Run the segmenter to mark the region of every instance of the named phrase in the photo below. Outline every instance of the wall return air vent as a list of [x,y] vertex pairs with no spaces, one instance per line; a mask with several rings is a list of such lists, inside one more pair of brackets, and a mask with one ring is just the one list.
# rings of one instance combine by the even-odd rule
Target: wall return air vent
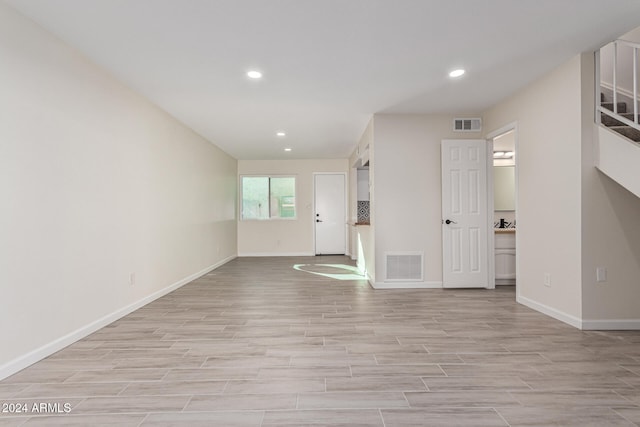
[[423,281],[423,252],[408,252],[406,253],[386,253],[386,276],[385,281]]
[[453,130],[456,132],[476,132],[481,131],[482,126],[482,122],[481,118],[455,118],[453,122]]

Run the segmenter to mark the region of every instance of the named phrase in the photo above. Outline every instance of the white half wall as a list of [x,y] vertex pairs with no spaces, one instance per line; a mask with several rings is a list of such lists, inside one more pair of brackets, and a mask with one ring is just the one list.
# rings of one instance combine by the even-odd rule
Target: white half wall
[[0,350],[0,376],[5,376],[41,358],[133,308],[236,256],[236,189],[237,161],[132,91],[47,32],[0,2],[0,88],[0,196],[3,207],[0,211],[0,322],[4,330]]
[[[595,159],[588,165],[590,166],[594,164],[605,174],[638,197],[640,197],[640,175],[638,172],[638,165],[640,165],[640,144],[635,143],[623,137],[619,134],[606,127],[593,124],[593,131],[596,138],[596,142]],[[590,150],[590,155],[593,156],[593,150]]]
[[[296,177],[296,203],[297,217],[293,219],[255,220],[239,220],[237,225],[238,235],[238,256],[311,256],[315,255],[314,244],[314,225],[313,206],[314,188],[313,173],[333,172],[349,174],[348,159],[321,159],[319,160],[238,160],[238,182],[241,175],[283,175]],[[345,223],[345,234],[348,227]]]

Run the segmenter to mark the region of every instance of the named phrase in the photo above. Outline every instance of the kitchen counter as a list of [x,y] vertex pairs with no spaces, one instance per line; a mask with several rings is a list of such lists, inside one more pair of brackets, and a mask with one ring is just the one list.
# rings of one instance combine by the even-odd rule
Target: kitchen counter
[[494,232],[497,233],[515,233],[517,229],[513,228],[494,228]]

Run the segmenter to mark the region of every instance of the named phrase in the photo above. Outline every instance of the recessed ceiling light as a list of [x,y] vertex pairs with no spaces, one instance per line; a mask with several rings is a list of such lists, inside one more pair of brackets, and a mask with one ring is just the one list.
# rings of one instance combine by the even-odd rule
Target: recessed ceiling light
[[285,153],[286,152],[289,152],[293,150],[290,148],[284,148]]
[[275,134],[279,137],[283,137],[286,136],[286,133],[281,131],[279,132],[278,132]]
[[449,74],[450,77],[454,78],[462,76],[464,73],[465,75],[465,70],[463,69],[458,69],[451,71]]
[[251,70],[247,72],[247,76],[252,79],[258,79],[262,78],[262,73],[259,71],[255,70]]

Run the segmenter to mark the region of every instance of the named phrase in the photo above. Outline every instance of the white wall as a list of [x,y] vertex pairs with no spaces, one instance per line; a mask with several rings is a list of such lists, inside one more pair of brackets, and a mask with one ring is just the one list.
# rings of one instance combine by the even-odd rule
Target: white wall
[[361,169],[357,171],[357,201],[369,201],[369,169]]
[[[3,332],[0,348],[0,378],[7,376],[168,290],[236,255],[236,161],[127,88],[74,51],[0,2],[0,88],[0,196],[3,206],[0,210],[0,320]],[[129,285],[129,273],[135,273],[135,285]]]
[[480,133],[457,133],[452,131],[453,115],[402,115],[378,114],[374,116],[375,158],[370,170],[370,177],[376,181],[372,192],[372,213],[375,217],[375,243],[377,283],[382,282],[386,276],[385,265],[385,252],[424,252],[424,280],[427,284],[440,285],[442,280],[441,195],[441,161],[440,148],[442,139],[476,139],[481,137]]
[[[585,53],[576,57],[485,113],[484,120],[490,131],[516,121],[518,125],[518,284],[521,302],[575,325],[587,329],[640,328],[640,243],[640,199],[595,169],[594,140],[597,136],[594,120],[594,66],[592,53]],[[608,280],[604,283],[596,283],[596,267],[606,267]],[[542,282],[545,273],[551,274],[551,287],[545,287]]]
[[[518,270],[517,285],[519,289],[520,301],[576,325],[582,316],[581,269],[582,226],[581,221],[581,156],[582,152],[581,81],[581,58],[577,56],[484,113],[484,124],[488,133],[516,121],[518,129],[518,199],[517,203],[518,217]],[[544,286],[544,274],[550,274],[551,287]]]
[[238,160],[238,175],[290,175],[296,177],[296,199],[297,219],[257,220],[238,220],[238,252],[239,256],[304,255],[314,255],[314,248],[313,177],[313,172],[336,172],[349,173],[348,159],[328,159],[324,160]]
[[[592,52],[574,58],[483,113],[484,135],[513,123],[518,123],[518,211],[518,273],[519,301],[573,325],[590,329],[640,328],[640,213],[640,200],[594,168],[593,124],[594,90]],[[425,255],[425,282],[442,281],[440,174],[440,140],[450,138],[479,138],[478,134],[455,134],[450,131],[451,116],[397,115],[377,114],[374,118],[374,135],[371,143],[375,157],[370,168],[372,224],[371,231],[378,275],[372,282],[377,283],[384,281],[384,253],[396,251],[423,251]],[[596,267],[607,267],[607,283],[595,283]],[[551,287],[544,286],[544,274],[550,274]]]

